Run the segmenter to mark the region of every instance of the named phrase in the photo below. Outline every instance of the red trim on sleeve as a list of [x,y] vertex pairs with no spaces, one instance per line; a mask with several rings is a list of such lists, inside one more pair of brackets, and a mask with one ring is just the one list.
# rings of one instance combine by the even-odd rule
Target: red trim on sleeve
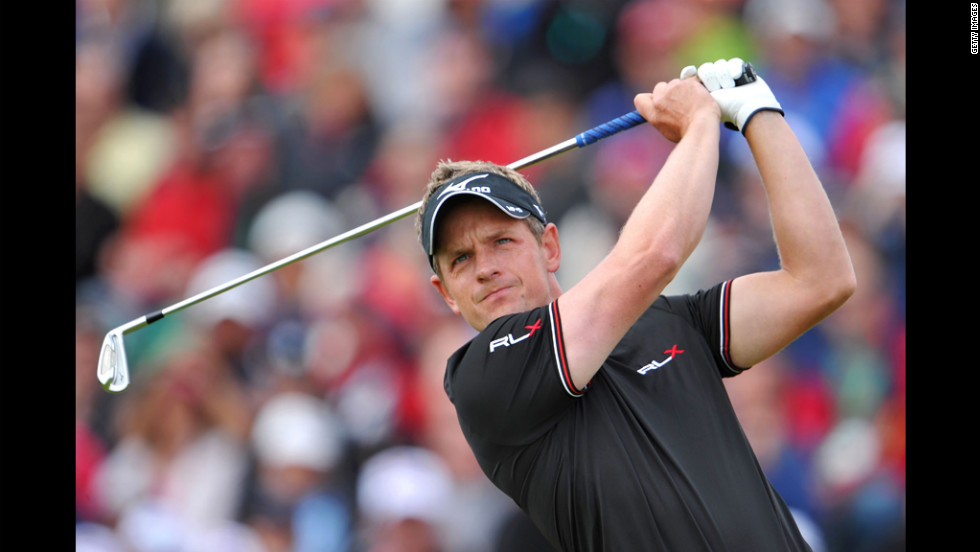
[[588,385],[581,389],[576,388],[571,376],[565,352],[560,317],[556,300],[549,305],[549,313],[551,318],[552,334],[553,343],[561,381],[566,390],[570,395],[578,397],[583,395]]

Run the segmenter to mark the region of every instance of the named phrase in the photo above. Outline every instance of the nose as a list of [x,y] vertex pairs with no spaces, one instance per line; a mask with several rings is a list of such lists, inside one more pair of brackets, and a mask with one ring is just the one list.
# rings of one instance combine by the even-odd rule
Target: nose
[[495,256],[491,251],[483,250],[476,255],[476,275],[479,281],[484,282],[490,280],[499,274],[499,265]]

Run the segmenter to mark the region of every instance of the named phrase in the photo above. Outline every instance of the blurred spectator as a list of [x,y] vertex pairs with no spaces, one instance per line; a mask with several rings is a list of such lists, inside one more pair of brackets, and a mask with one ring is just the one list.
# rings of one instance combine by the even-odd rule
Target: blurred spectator
[[170,550],[181,550],[186,548],[193,529],[173,508],[164,502],[151,498],[138,498],[122,512],[116,526],[116,532],[127,548],[139,552],[160,552]]
[[[310,373],[306,352],[313,326],[323,317],[331,317],[344,310],[356,291],[358,249],[356,243],[342,244],[282,267],[265,277],[275,291],[276,303],[271,307],[263,329],[264,342],[261,356],[251,358],[246,370],[250,380],[257,389],[275,389],[284,382],[279,379],[294,380],[301,385],[309,384],[314,375]],[[276,263],[338,235],[347,230],[346,217],[335,205],[316,192],[308,190],[295,190],[277,195],[261,207],[251,221],[245,239],[248,248],[264,266]]]
[[258,78],[264,89],[277,98],[281,113],[281,127],[276,146],[277,163],[276,168],[277,192],[300,189],[314,190],[332,201],[357,183],[370,163],[381,136],[380,124],[371,101],[360,54],[361,34],[359,3],[346,0],[308,0],[288,3],[250,0],[229,6],[230,17],[259,48],[256,57]]
[[178,147],[141,193],[131,196],[132,203],[127,207],[118,239],[106,254],[103,272],[110,286],[120,291],[118,300],[132,303],[136,311],[145,311],[180,297],[195,266],[209,255],[231,244],[242,196],[253,187],[263,185],[263,173],[268,163],[261,119],[244,119],[253,114],[245,108],[252,89],[247,46],[236,32],[226,31],[201,37],[197,48],[191,52],[192,69],[187,100],[168,115]]
[[81,175],[93,194],[110,206],[117,215],[125,218],[136,204],[144,198],[161,174],[172,162],[179,146],[175,128],[172,121],[162,115],[144,110],[130,103],[117,112],[99,128],[97,134],[92,136],[83,153],[85,157]]
[[256,463],[243,509],[243,518],[260,536],[268,552],[309,552],[324,550],[342,552],[351,548],[353,517],[348,501],[333,478],[346,453],[344,430],[327,404],[311,394],[293,391],[284,391],[273,395],[260,406],[252,431],[252,449]]
[[859,230],[882,255],[883,268],[890,283],[890,292],[898,310],[903,316],[905,311],[906,221],[906,128],[904,116],[879,126],[869,137],[850,194],[844,207],[847,220]]
[[423,259],[414,254],[418,243],[411,226],[406,224],[401,227],[399,232],[382,232],[373,243],[363,251],[359,266],[361,277],[357,298],[360,305],[383,320],[399,346],[411,348],[423,337],[431,321],[443,312],[432,293],[434,288],[418,286],[419,277],[423,283],[431,270]]
[[821,445],[816,456],[816,474],[820,481],[828,508],[827,530],[828,544],[834,550],[852,550],[878,552],[889,552],[905,549],[905,489],[880,471],[882,439],[870,422],[859,418],[846,418],[839,423]]
[[[515,161],[564,141],[588,129],[588,122],[583,118],[582,94],[574,83],[575,77],[555,63],[540,62],[534,65],[526,63],[522,73],[512,76],[512,88],[525,100],[526,106],[522,113],[525,151],[510,161]],[[595,151],[584,150],[581,155],[561,155],[520,170],[528,178],[535,183],[550,221],[557,221],[572,207],[587,200],[588,168]],[[615,116],[624,115],[625,110]]]
[[697,18],[696,25],[687,38],[678,45],[673,57],[681,66],[699,63],[694,60],[714,60],[724,58],[739,57],[745,60],[756,60],[759,52],[757,40],[741,16],[747,0],[697,0]]
[[[277,306],[278,292],[272,279],[265,277],[252,280],[201,303],[189,307],[184,315],[186,333],[208,341],[224,363],[228,365],[232,377],[246,385],[252,384],[259,379],[267,329]],[[254,272],[264,266],[260,259],[246,250],[228,247],[207,257],[198,264],[189,279],[184,295],[189,298]]]
[[98,498],[113,522],[119,521],[145,504],[157,504],[171,514],[176,523],[193,528],[206,528],[234,518],[240,499],[245,473],[245,452],[250,420],[250,414],[242,393],[229,368],[209,345],[202,342],[193,347],[185,343],[160,361],[160,366],[149,376],[135,382],[117,413],[118,440],[99,468],[97,479]]
[[187,73],[185,54],[177,29],[161,23],[159,6],[154,3],[137,0],[79,0],[77,5],[82,37],[97,33],[105,33],[119,46],[126,75],[125,93],[127,101],[140,109],[155,113],[165,114],[182,102],[186,93]]
[[75,91],[76,169],[85,167],[84,160],[96,135],[103,125],[117,113],[123,103],[122,91],[125,81],[125,73],[118,50],[110,40],[102,35],[91,36],[83,35],[76,44],[76,86]]
[[232,520],[221,521],[205,526],[197,526],[188,523],[170,506],[163,501],[152,499],[144,499],[128,508],[116,525],[115,533],[116,541],[123,545],[126,552],[268,552],[257,533],[248,526]]
[[834,48],[846,57],[864,67],[871,67],[882,62],[886,56],[888,27],[891,19],[896,13],[904,13],[904,0],[864,0],[860,1],[828,0],[835,11],[838,27],[834,39]]
[[413,436],[418,431],[420,414],[416,396],[417,376],[414,359],[409,355],[390,324],[376,313],[355,304],[346,311],[328,319],[322,320],[312,326],[307,352],[308,368],[315,384],[334,407],[338,416],[343,422],[358,453],[366,453]]
[[75,279],[76,285],[98,276],[100,268],[100,258],[107,243],[115,236],[120,224],[119,217],[112,207],[91,192],[87,183],[85,173],[86,152],[80,150],[76,155],[75,183],[76,187],[75,212]]
[[98,362],[102,338],[101,328],[84,308],[76,313],[75,336],[75,360],[76,364],[75,389],[75,500],[76,521],[100,523],[105,521],[104,511],[95,486],[96,475],[111,445],[108,441],[109,432],[106,427],[105,395],[100,387],[93,371]]
[[358,549],[367,552],[447,552],[442,535],[447,523],[447,517],[453,506],[453,488],[451,474],[439,457],[423,447],[399,446],[382,450],[366,460],[358,477],[357,488],[357,501],[362,523],[360,530],[361,543]]
[[[905,234],[906,180],[906,126],[904,120],[895,120],[878,127],[868,138],[868,143],[861,160],[854,184],[853,205],[858,211],[853,214],[853,223],[861,225],[863,230],[881,247],[891,253],[904,242]],[[893,244],[888,239],[898,239]]]
[[76,523],[75,536],[75,548],[76,552],[127,552],[122,541],[112,527],[90,522]]
[[269,168],[271,144],[257,112],[247,102],[252,92],[254,77],[249,46],[242,35],[233,31],[222,31],[203,38],[193,53],[188,102],[173,114],[180,133],[182,147],[173,161],[160,175],[146,194],[132,209],[127,220],[124,239],[139,243],[158,244],[173,250],[192,267],[204,257],[231,244],[237,215],[243,196],[254,187],[265,184],[264,173]]
[[677,0],[635,0],[625,4],[617,14],[615,32],[612,36],[612,58],[615,68],[614,78],[598,87],[591,96],[588,107],[588,125],[600,124],[634,109],[633,98],[636,94],[651,91],[657,82],[676,78],[684,65],[700,62],[675,58],[678,47],[693,35],[700,17],[698,7],[694,3]]
[[856,85],[842,101],[843,106],[838,109],[838,123],[829,139],[828,159],[835,171],[842,174],[846,180],[844,185],[852,185],[857,174],[869,143],[877,130],[891,121],[895,114],[892,101],[882,83],[874,78]]
[[84,156],[83,178],[94,193],[121,216],[144,193],[157,173],[168,161],[177,144],[166,117],[185,98],[187,78],[184,53],[166,34],[166,27],[154,26],[154,15],[146,2],[130,0],[81,0],[78,4],[79,33],[76,42],[76,124],[80,155]]
[[484,479],[474,456],[466,443],[453,407],[444,389],[445,360],[475,335],[469,327],[459,323],[459,319],[444,315],[441,321],[434,324],[418,351],[420,375],[420,392],[425,409],[425,426],[420,442],[439,455],[453,474],[461,480]]
[[407,118],[387,126],[372,162],[364,177],[362,193],[369,197],[372,209],[363,219],[374,218],[417,202],[420,187],[426,182],[442,152],[438,149],[440,136],[436,121],[413,117]]
[[450,3],[453,13],[461,28],[480,37],[488,47],[499,73],[494,78],[496,84],[517,92],[522,77],[546,67],[575,77],[566,80],[562,86],[566,92],[579,99],[598,85],[611,77],[615,70],[610,60],[616,15],[624,4],[623,0],[568,2],[552,0],[530,0],[482,3],[463,1]]
[[90,171],[93,156],[92,152],[109,122],[120,112],[121,90],[124,80],[123,72],[117,51],[107,39],[84,36],[76,43],[76,82],[75,97],[76,153],[75,166],[76,206],[75,218],[76,234],[76,284],[95,275],[98,269],[98,258],[106,241],[119,227],[118,205],[99,195],[98,190],[93,186]]
[[494,81],[497,71],[487,45],[479,36],[458,30],[441,33],[438,46],[433,52],[429,77],[433,82],[439,111],[436,117],[444,129],[444,139],[440,147],[446,159],[473,159],[508,164],[532,153],[522,126],[528,121],[524,115],[527,108],[525,101],[519,96],[505,89]]
[[363,0],[355,3],[363,8],[355,20],[359,30],[358,38],[348,41],[345,49],[356,56],[358,66],[362,69],[369,98],[379,123],[385,128],[405,119],[434,120],[439,117],[442,95],[441,82],[432,78],[428,73],[432,58],[442,53],[441,37],[450,23],[445,11],[448,4],[445,0]]
[[[356,0],[301,0],[286,2],[271,0],[237,0],[226,4],[225,11],[231,24],[247,33],[258,47],[258,73],[263,86],[274,95],[288,97],[294,95],[309,75],[306,73],[317,58],[315,53],[324,26],[336,21],[344,21],[356,16],[360,3]],[[190,0],[186,4],[193,5],[197,3]]]
[[336,45],[324,46],[310,69],[310,74],[302,89],[297,91],[280,144],[280,178],[285,189],[307,189],[315,191],[332,200],[337,200],[349,188],[359,183],[376,152],[381,134],[360,72]]

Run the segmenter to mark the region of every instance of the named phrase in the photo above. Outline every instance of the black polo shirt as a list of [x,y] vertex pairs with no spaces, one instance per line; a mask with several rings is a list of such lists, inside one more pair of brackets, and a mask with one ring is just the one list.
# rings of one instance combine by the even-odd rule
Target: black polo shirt
[[728,300],[730,281],[690,296],[660,297],[623,338],[585,389],[574,387],[566,370],[559,301],[530,311],[499,318],[449,359],[444,387],[455,406],[461,427],[486,476],[526,512],[556,549],[571,551],[809,551],[788,509],[765,476],[739,424],[721,379],[742,372],[728,358]]

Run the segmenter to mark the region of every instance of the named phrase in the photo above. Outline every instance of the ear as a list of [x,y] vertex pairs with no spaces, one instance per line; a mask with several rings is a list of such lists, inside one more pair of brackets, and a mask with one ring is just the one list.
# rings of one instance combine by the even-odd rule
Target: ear
[[542,249],[544,253],[547,270],[551,273],[556,272],[560,266],[561,256],[561,252],[557,228],[554,223],[548,223],[546,226],[542,235]]
[[431,284],[435,287],[442,297],[447,305],[455,314],[459,315],[460,311],[454,299],[445,285],[437,275],[433,274],[430,278]]

